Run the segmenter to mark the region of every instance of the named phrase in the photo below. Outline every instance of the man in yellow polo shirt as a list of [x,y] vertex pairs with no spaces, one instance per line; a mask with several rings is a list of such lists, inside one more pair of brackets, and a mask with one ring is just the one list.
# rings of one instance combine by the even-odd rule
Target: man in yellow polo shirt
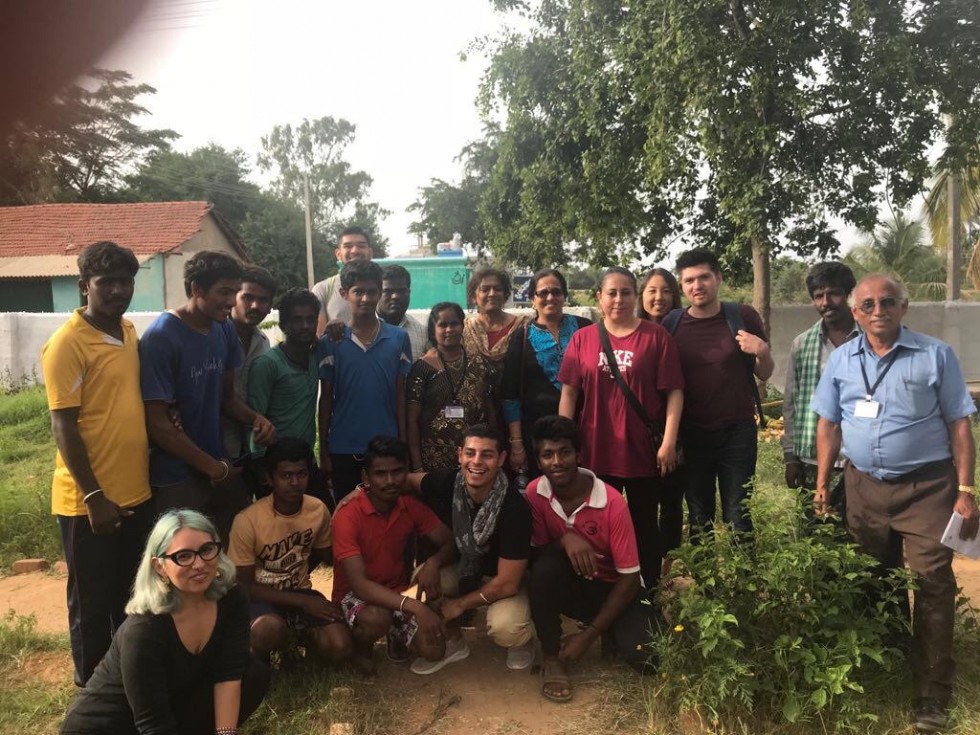
[[110,242],[101,242],[86,248],[78,258],[80,291],[88,302],[54,333],[42,349],[41,361],[57,452],[52,487],[52,512],[57,516],[68,570],[67,596],[75,683],[83,687],[110,645],[112,635],[125,618],[124,610],[143,547],[155,516],[148,478],[148,444],[139,379],[140,373],[136,330],[123,316],[132,299],[139,263],[131,251]]

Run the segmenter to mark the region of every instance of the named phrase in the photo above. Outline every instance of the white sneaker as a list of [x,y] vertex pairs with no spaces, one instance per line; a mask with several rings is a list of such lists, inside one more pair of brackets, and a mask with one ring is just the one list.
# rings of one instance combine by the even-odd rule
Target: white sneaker
[[535,653],[535,640],[533,638],[523,645],[512,647],[508,649],[506,662],[508,669],[515,670],[524,670],[531,666],[533,662]]
[[447,640],[444,657],[436,661],[430,661],[421,657],[417,657],[410,666],[410,670],[414,673],[421,675],[428,675],[436,673],[449,664],[467,658],[470,654],[470,650],[464,638],[461,637],[455,640],[451,639]]

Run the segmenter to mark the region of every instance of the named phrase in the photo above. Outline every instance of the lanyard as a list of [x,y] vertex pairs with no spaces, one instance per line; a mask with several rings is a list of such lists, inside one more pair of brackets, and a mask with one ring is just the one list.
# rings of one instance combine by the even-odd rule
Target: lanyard
[[[452,405],[458,405],[457,396],[457,387],[454,383],[448,366],[441,352],[437,350],[438,357],[443,368],[443,371],[450,388],[452,396]],[[460,373],[463,377],[464,382],[468,360],[466,352],[464,348],[463,353],[463,361],[462,368]]]
[[870,384],[865,368],[864,361],[864,352],[863,347],[860,353],[860,365],[866,391],[866,400],[871,402],[874,393],[885,377],[895,362],[899,351],[902,349],[900,345],[896,345],[885,367],[879,374],[874,384]]

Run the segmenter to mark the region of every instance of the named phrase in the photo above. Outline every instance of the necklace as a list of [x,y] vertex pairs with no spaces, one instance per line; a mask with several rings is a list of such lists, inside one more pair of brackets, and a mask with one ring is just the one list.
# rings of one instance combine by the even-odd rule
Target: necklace
[[352,330],[358,338],[359,341],[366,347],[370,346],[377,338],[381,329],[381,320],[376,321],[374,331],[370,339],[363,339],[359,332],[352,327]]

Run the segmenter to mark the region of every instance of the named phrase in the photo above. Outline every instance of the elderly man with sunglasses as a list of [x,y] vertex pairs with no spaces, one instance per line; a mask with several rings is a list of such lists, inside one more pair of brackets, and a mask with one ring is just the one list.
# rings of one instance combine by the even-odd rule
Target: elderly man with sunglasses
[[901,326],[908,307],[908,294],[901,284],[883,275],[869,275],[857,285],[851,296],[852,313],[864,333],[833,352],[818,384],[811,407],[820,417],[817,428],[817,513],[825,512],[834,461],[842,449],[848,459],[845,474],[848,531],[863,550],[880,561],[883,572],[903,564],[903,551],[916,580],[911,666],[914,678],[915,732],[936,734],[946,726],[954,671],[952,647],[956,584],[951,565],[953,551],[939,543],[953,510],[964,516],[961,537],[975,537],[980,519],[974,489],[975,449],[970,420],[976,409],[965,384],[957,358],[950,345]]

